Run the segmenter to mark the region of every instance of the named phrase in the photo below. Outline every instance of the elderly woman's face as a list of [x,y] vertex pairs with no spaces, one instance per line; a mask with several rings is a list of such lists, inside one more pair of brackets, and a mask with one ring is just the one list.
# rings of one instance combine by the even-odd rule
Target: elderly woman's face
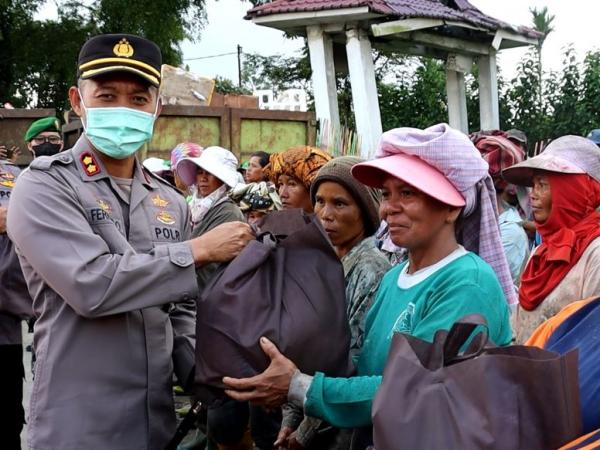
[[279,176],[277,186],[278,184],[278,192],[282,202],[283,209],[301,208],[308,213],[313,213],[313,207],[310,198],[309,192],[303,184],[297,179],[284,174]]
[[380,217],[388,223],[391,240],[396,245],[410,250],[418,248],[426,248],[434,242],[443,228],[453,224],[459,214],[459,210],[443,204],[408,184],[394,177],[388,177],[383,184],[382,193],[382,200],[380,206]]
[[355,245],[364,239],[365,232],[364,221],[360,209],[358,205],[350,193],[341,184],[329,181],[326,181],[319,184],[315,199],[314,212],[319,218],[333,245],[340,256],[340,249],[344,255]]
[[210,173],[199,167],[196,174],[196,184],[198,189],[198,193],[203,197],[207,196],[216,190],[224,184],[222,181]]
[[535,172],[533,179],[533,188],[530,195],[531,201],[532,211],[536,222],[543,223],[547,220],[550,214],[552,206],[552,201],[550,181],[547,175],[543,172]]

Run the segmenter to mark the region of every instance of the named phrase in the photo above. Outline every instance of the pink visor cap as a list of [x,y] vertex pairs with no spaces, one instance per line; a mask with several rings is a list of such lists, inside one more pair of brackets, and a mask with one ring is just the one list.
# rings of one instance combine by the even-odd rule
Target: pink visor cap
[[403,181],[439,201],[450,206],[461,207],[465,206],[465,199],[446,177],[438,170],[416,156],[398,153],[393,155],[358,164],[352,168],[351,173],[358,181],[370,187],[381,188],[386,177],[392,176]]
[[384,177],[390,175],[399,179],[441,202],[450,206],[461,207],[466,205],[464,193],[471,192],[480,181],[489,176],[489,166],[467,136],[458,130],[454,129],[447,124],[442,123],[423,129],[405,127],[389,130],[382,134],[375,156],[377,159],[354,166],[352,173],[358,181],[373,187],[382,187]]

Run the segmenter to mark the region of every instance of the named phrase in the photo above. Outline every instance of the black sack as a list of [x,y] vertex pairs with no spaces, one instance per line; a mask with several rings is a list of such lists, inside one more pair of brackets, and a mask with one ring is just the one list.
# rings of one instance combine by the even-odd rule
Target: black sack
[[269,213],[260,224],[261,234],[244,249],[239,256],[211,279],[197,303],[195,392],[202,399],[202,388],[207,386],[222,388],[222,377],[229,376],[239,378],[250,377],[262,372],[268,367],[270,360],[263,352],[259,344],[260,337],[265,336],[277,345],[280,351],[294,362],[303,373],[312,374],[319,371],[331,376],[350,376],[352,364],[349,354],[350,334],[346,311],[345,284],[342,266],[317,218],[296,209]]

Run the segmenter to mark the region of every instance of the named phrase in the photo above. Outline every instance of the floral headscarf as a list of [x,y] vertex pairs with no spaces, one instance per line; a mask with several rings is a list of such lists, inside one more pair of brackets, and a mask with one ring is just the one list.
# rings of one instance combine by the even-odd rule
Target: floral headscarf
[[178,163],[178,162],[185,158],[190,158],[199,157],[203,149],[200,145],[190,142],[185,142],[179,144],[172,149],[171,154],[171,166],[174,171]]
[[306,146],[300,146],[298,147],[293,147],[283,152],[271,155],[269,163],[263,170],[272,182],[277,184],[278,180],[281,175],[287,175],[298,180],[309,190],[311,184],[320,168],[333,158],[326,152],[314,147]]

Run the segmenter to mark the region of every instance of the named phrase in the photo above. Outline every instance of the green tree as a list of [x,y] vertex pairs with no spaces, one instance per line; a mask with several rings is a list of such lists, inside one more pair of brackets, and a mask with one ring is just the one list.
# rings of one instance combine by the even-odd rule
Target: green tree
[[242,76],[242,83],[245,88],[250,90],[261,89],[272,89],[276,92],[291,88],[299,88],[308,89],[310,84],[311,72],[308,54],[308,50],[304,49],[300,55],[296,57],[287,57],[279,55],[266,56],[254,53],[243,53]]
[[23,60],[30,46],[30,42],[26,39],[27,31],[33,26],[33,15],[45,0],[0,0],[0,60],[2,64],[0,72],[0,102],[12,102],[16,106],[25,106],[28,100],[18,95],[16,87],[20,84],[20,79],[22,72]]
[[[152,40],[161,48],[164,63],[172,65],[179,65],[182,61],[182,54],[178,44],[185,39],[194,40],[198,38],[206,19],[205,10],[205,0],[95,0],[89,9],[90,13],[90,20],[96,24],[99,32],[104,33],[128,33],[140,35]],[[86,9],[86,2],[78,1],[79,9]]]
[[554,138],[569,134],[583,134],[585,131],[585,123],[584,112],[580,106],[581,94],[581,71],[573,47],[568,47],[565,51],[563,62],[563,66],[560,77],[556,76],[549,78],[548,82],[549,86],[547,98],[550,113],[546,120],[551,126],[545,130],[545,137]]
[[545,131],[547,127],[547,119],[544,113],[545,108],[539,103],[539,94],[541,87],[540,81],[538,77],[539,72],[538,68],[539,60],[534,52],[529,51],[519,64],[516,77],[512,79],[507,88],[506,94],[511,112],[511,118],[508,122],[507,127],[520,129],[527,133],[530,147],[540,140],[545,138]]
[[240,87],[230,79],[218,76],[216,76],[215,81],[215,91],[221,94],[251,95],[252,91],[244,87]]
[[582,112],[583,120],[583,133],[587,134],[592,129],[600,128],[600,50],[593,52],[589,52],[586,56],[583,63],[583,75],[582,79],[580,107]]
[[138,0],[56,0],[58,20],[34,21],[33,15],[45,0],[0,0],[0,57],[4,64],[0,72],[0,100],[13,102],[17,106],[51,106],[61,110],[67,106],[67,89],[74,81],[78,51],[87,38],[98,33],[129,33],[141,35],[153,40],[161,47],[164,62],[173,65],[180,65],[182,55],[178,44],[184,39],[197,39],[205,22],[204,0],[157,0],[150,2]]
[[534,29],[540,33],[541,35],[536,46],[536,49],[538,61],[537,68],[538,66],[538,77],[540,88],[538,95],[538,99],[541,105],[543,98],[543,76],[542,53],[543,44],[550,33],[554,31],[553,23],[555,19],[554,15],[550,14],[547,7],[544,7],[540,9],[534,8],[530,8],[530,13],[532,14],[532,18]]

